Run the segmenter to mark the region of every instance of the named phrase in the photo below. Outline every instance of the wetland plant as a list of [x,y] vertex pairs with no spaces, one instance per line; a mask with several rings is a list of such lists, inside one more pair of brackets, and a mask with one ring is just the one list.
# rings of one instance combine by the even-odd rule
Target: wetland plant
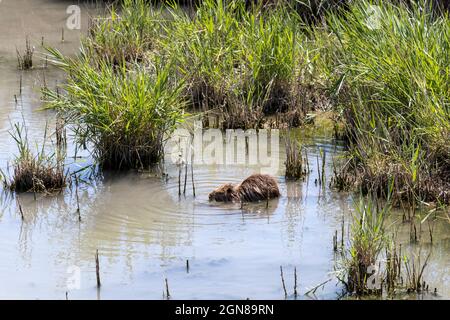
[[34,47],[32,47],[28,38],[26,38],[26,46],[25,51],[22,55],[17,48],[16,50],[18,63],[18,69],[23,70],[28,70],[32,68],[33,66],[33,59]]
[[346,170],[346,166],[350,164],[348,161],[340,167],[337,166],[335,161],[333,158],[333,176],[331,177],[330,186],[334,189],[340,192],[349,190],[353,187],[355,183],[354,180],[354,176],[348,171],[350,170]]
[[[321,108],[332,111],[345,125],[348,160],[339,173],[336,169],[332,183],[339,191],[359,187],[364,193],[386,198],[389,181],[394,180],[393,204],[424,202],[450,203],[450,70],[450,26],[448,13],[436,14],[429,2],[377,1],[362,0],[343,6],[335,5],[338,1],[307,1],[307,6],[323,23],[308,24],[291,1],[278,1],[269,7],[265,1],[249,6],[243,1],[204,0],[197,5],[194,12],[187,12],[174,4],[164,7],[153,7],[143,0],[124,0],[120,9],[111,8],[108,18],[97,18],[92,21],[89,36],[83,42],[82,56],[75,60],[57,58],[59,64],[69,74],[69,82],[64,88],[67,94],[64,98],[49,98],[51,105],[63,109],[78,129],[79,142],[92,144],[103,167],[120,168],[141,168],[161,158],[161,142],[181,117],[184,103],[196,111],[221,114],[217,126],[221,128],[259,128],[267,126],[270,118],[275,114],[276,126],[299,126],[305,120],[307,112]],[[325,186],[325,175],[320,171],[319,185]],[[292,176],[299,176],[297,165],[292,165]],[[298,154],[291,159],[295,164]]]
[[[191,98],[191,106],[202,111],[218,109],[224,117],[220,128],[257,128],[262,126],[264,116],[276,113],[286,113],[290,109],[297,107],[293,88],[297,83],[296,75],[303,63],[297,53],[299,49],[298,40],[300,33],[296,25],[299,21],[296,12],[289,9],[287,5],[279,5],[276,10],[262,10],[259,4],[252,10],[247,10],[244,1],[205,0],[199,5],[194,19],[181,10],[172,10],[172,22],[166,26],[166,31],[161,40],[163,51],[176,59],[178,73],[187,79],[187,96]],[[298,117],[298,113],[292,111],[289,115]]]
[[286,166],[286,170],[285,174],[286,178],[297,179],[304,178],[308,172],[307,171],[307,158],[303,156],[302,151],[303,149],[299,141],[295,139],[291,139],[289,131],[286,136],[286,160],[285,164]]
[[373,198],[365,199],[361,196],[358,202],[356,199],[355,211],[352,218],[350,243],[348,251],[343,253],[343,266],[344,274],[337,277],[344,283],[347,293],[359,295],[372,294],[381,294],[381,288],[373,288],[368,281],[369,276],[374,271],[370,269],[378,266],[380,254],[385,247],[386,241],[384,223],[385,217],[389,210],[389,205],[385,205],[381,209]]
[[431,255],[431,251],[426,257],[423,261],[419,251],[419,253],[417,256],[413,255],[410,257],[404,257],[404,266],[406,273],[406,282],[405,284],[407,293],[413,293],[411,292],[419,293],[429,290],[429,287],[423,278],[424,271],[428,264],[429,259]]
[[165,20],[158,8],[149,5],[148,1],[140,0],[123,0],[120,7],[110,6],[108,12],[108,17],[95,17],[90,20],[89,27],[88,37],[84,39],[84,46],[92,47],[97,56],[113,65],[120,65],[123,61],[132,62],[142,62],[147,54],[152,50],[157,43],[154,40],[157,34],[162,32],[161,22]]
[[[450,199],[450,100],[450,78],[449,63],[450,23],[448,14],[435,15],[429,1],[408,2],[372,1],[358,1],[351,5],[348,12],[328,15],[327,24],[332,31],[335,49],[328,51],[338,63],[334,65],[337,91],[340,101],[340,108],[347,126],[347,138],[349,142],[349,174],[356,176],[355,182],[366,193],[377,192],[378,196],[386,197],[385,190],[391,179],[395,179],[394,196],[397,204],[404,200],[410,203],[423,201],[449,203]],[[368,19],[372,5],[377,5],[376,22]]]
[[97,248],[95,255],[96,274],[96,280],[97,288],[99,288],[101,287],[100,270],[99,253]]
[[266,2],[256,2],[249,6],[250,2],[238,1],[206,0],[197,4],[194,15],[173,3],[162,7],[152,6],[143,0],[124,0],[119,10],[112,6],[106,18],[101,17],[91,20],[89,35],[83,42],[85,48],[90,48],[89,53],[95,60],[102,60],[113,66],[117,67],[125,63],[137,63],[146,66],[157,56],[169,58],[173,63],[172,74],[179,79],[186,80],[186,86],[182,93],[188,98],[189,106],[198,111],[219,111],[221,115],[219,127],[224,129],[233,128],[259,128],[263,126],[267,115],[276,114],[278,121],[293,126],[299,126],[307,111],[322,102],[304,98],[312,96],[308,91],[315,90],[305,81],[309,76],[305,69],[313,69],[306,36],[302,31],[304,25],[298,13],[289,1],[278,1],[266,8]]
[[64,115],[65,121],[73,126],[79,144],[93,146],[93,155],[103,169],[142,169],[158,162],[163,154],[163,144],[168,135],[183,118],[183,107],[184,103],[181,93],[184,83],[175,81],[171,76],[171,66],[160,61],[146,67],[136,64],[129,65],[124,62],[119,66],[113,67],[107,61],[100,59],[94,59],[83,47],[79,56],[75,59],[65,58],[58,50],[49,49],[53,57],[53,62],[66,72],[68,76],[67,84],[63,88],[66,94],[58,94],[50,91],[46,93],[48,107],[61,111]]
[[426,292],[429,292],[429,285],[424,279],[424,272],[428,264],[429,259],[431,255],[431,250],[424,259],[420,251],[416,254],[412,252],[408,255],[402,253],[402,249],[401,245],[397,248],[393,240],[386,248],[386,273],[384,281],[389,294],[401,292],[409,294],[414,293],[418,294]]
[[41,148],[35,154],[31,149],[29,145],[26,128],[22,125],[15,123],[10,133],[16,144],[19,152],[13,163],[13,172],[10,176],[2,172],[5,186],[12,191],[23,192],[50,192],[60,190],[66,186],[67,180],[64,163],[65,157],[65,150],[57,144],[56,150],[49,154],[45,149],[46,132],[44,136],[44,142]]
[[[429,288],[424,279],[424,272],[428,264],[431,253],[430,251],[423,261],[420,251],[416,256],[413,252],[409,255],[403,253],[401,244],[397,246],[395,239],[387,236],[388,226],[385,225],[385,219],[389,214],[391,206],[389,196],[386,203],[381,204],[375,196],[369,197],[360,196],[359,200],[356,204],[352,219],[349,248],[341,253],[341,272],[338,272],[338,279],[344,283],[347,293],[358,296],[369,295],[382,295],[384,289],[388,295],[400,293],[419,293],[428,292]],[[333,241],[336,250],[337,244],[337,232]],[[392,188],[388,194],[393,194]]]

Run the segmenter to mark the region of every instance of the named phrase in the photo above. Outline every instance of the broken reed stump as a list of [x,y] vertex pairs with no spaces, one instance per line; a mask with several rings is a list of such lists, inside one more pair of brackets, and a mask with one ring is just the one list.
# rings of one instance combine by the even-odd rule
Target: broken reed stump
[[99,259],[98,250],[97,248],[95,257],[96,267],[96,274],[97,288],[99,288],[101,287],[100,274],[100,270]]
[[294,269],[294,296],[296,299],[298,295],[297,288],[297,275],[296,266]]
[[166,297],[168,301],[170,299],[170,295],[168,283],[168,279],[166,278],[165,277],[166,292]]
[[194,174],[193,164],[194,160],[194,154],[195,153],[191,152],[191,177],[192,185],[193,195],[194,199],[196,195],[195,191]]
[[432,228],[429,221],[428,220],[428,225],[429,231],[430,241],[432,245],[433,243],[433,235],[434,223]]
[[[187,186],[189,165],[188,160],[188,156],[184,162],[181,155],[179,157],[178,165],[179,169],[178,176],[178,194],[181,198],[181,194],[186,197],[186,192]],[[193,152],[191,152],[191,161],[190,165],[191,177],[193,196],[195,199],[196,195],[194,177],[194,172],[193,163],[194,161]],[[181,191],[183,165],[184,167],[184,174],[183,191]]]
[[319,157],[317,154],[316,159],[317,168],[318,176],[318,180],[320,187],[322,183],[321,173],[319,163]]
[[81,217],[81,214],[79,202],[78,187],[78,178],[75,174],[75,178],[76,190],[75,189],[76,195],[77,209],[79,223],[80,222],[82,221]]
[[288,295],[287,292],[284,278],[282,266],[280,266],[280,270],[283,289],[284,291],[285,297],[286,299]]
[[22,209],[22,207],[19,200],[17,200],[19,211],[21,216],[21,220],[23,221],[25,220],[24,213]]
[[[194,174],[194,170],[193,166],[194,160],[194,154],[192,150],[190,152],[190,167],[191,179],[193,196],[195,199],[196,195],[195,189]],[[186,158],[185,167],[184,184],[183,191],[183,195],[186,196],[186,191],[188,176],[188,171],[189,163],[188,161],[189,157],[187,154]],[[179,179],[181,179],[180,176]],[[191,143],[192,145],[192,140]]]

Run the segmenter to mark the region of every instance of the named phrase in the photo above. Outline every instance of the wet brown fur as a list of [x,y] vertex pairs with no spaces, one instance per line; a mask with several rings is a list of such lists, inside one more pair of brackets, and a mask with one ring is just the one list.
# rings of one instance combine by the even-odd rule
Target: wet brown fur
[[209,194],[209,201],[213,200],[223,202],[240,201],[251,202],[275,198],[280,196],[278,185],[276,181],[272,176],[263,174],[253,174],[247,178],[241,183],[237,185],[229,183],[219,187]]

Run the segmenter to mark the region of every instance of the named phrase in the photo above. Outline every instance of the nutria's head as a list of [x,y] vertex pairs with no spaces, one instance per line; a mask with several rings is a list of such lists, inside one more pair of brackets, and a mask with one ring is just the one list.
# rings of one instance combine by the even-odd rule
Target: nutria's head
[[216,189],[209,194],[209,200],[212,201],[212,200],[226,202],[233,201],[236,197],[235,185],[230,183],[221,186]]

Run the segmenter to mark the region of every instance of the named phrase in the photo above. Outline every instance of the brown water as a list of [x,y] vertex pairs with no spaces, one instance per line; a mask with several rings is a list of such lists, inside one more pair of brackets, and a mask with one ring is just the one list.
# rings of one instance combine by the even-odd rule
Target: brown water
[[[237,204],[216,204],[208,202],[207,195],[217,185],[226,182],[238,182],[260,168],[248,165],[194,165],[196,197],[193,197],[191,183],[187,184],[186,196],[178,196],[178,169],[167,156],[165,170],[168,178],[160,178],[150,173],[108,174],[81,184],[78,192],[82,222],[78,220],[75,188],[69,189],[57,196],[38,196],[36,200],[31,194],[14,195],[6,191],[0,192],[0,298],[7,299],[65,299],[67,291],[69,299],[161,299],[165,288],[164,279],[168,279],[172,299],[230,299],[284,299],[279,266],[283,266],[289,298],[293,298],[294,268],[297,268],[299,298],[337,299],[343,289],[334,276],[333,237],[335,230],[340,230],[343,215],[348,222],[352,206],[351,195],[333,192],[327,186],[324,190],[314,183],[318,176],[315,164],[319,148],[327,151],[326,176],[329,181],[332,170],[331,158],[342,152],[342,147],[327,138],[316,137],[304,140],[313,171],[304,182],[287,182],[283,177],[284,146],[275,156],[280,160],[275,174],[280,184],[281,198],[266,203],[247,205],[242,208]],[[37,61],[35,70],[23,72],[16,69],[15,47],[22,48],[28,35],[39,52],[41,39],[67,53],[74,53],[78,47],[80,35],[86,30],[88,9],[82,6],[82,30],[65,31],[65,42],[61,43],[61,29],[65,24],[67,3],[63,1],[1,0],[0,5],[0,167],[4,170],[17,149],[8,133],[10,122],[26,120],[30,141],[41,141],[47,121],[52,126],[54,115],[49,111],[37,111],[41,106],[39,89],[42,85],[44,74],[48,86],[63,81],[63,75],[52,68],[40,69]],[[438,287],[438,298],[450,298],[450,223],[440,219],[434,226],[432,246],[424,223],[420,245],[423,253],[433,250],[425,278],[432,288]],[[405,248],[417,250],[419,245],[409,245],[409,225],[400,223],[399,240]],[[102,290],[96,290],[94,254],[99,249]],[[306,291],[331,278],[331,280],[311,294],[305,296]],[[71,281],[78,273],[80,277],[79,287],[73,287]],[[19,200],[26,218],[22,221],[17,204]],[[81,159],[70,167],[85,165],[87,160]],[[19,93],[20,74],[23,84],[21,97]],[[391,220],[400,220],[400,214],[394,214]],[[20,97],[16,105],[14,95]],[[189,259],[189,273],[185,261]],[[69,147],[69,156],[74,154]]]

